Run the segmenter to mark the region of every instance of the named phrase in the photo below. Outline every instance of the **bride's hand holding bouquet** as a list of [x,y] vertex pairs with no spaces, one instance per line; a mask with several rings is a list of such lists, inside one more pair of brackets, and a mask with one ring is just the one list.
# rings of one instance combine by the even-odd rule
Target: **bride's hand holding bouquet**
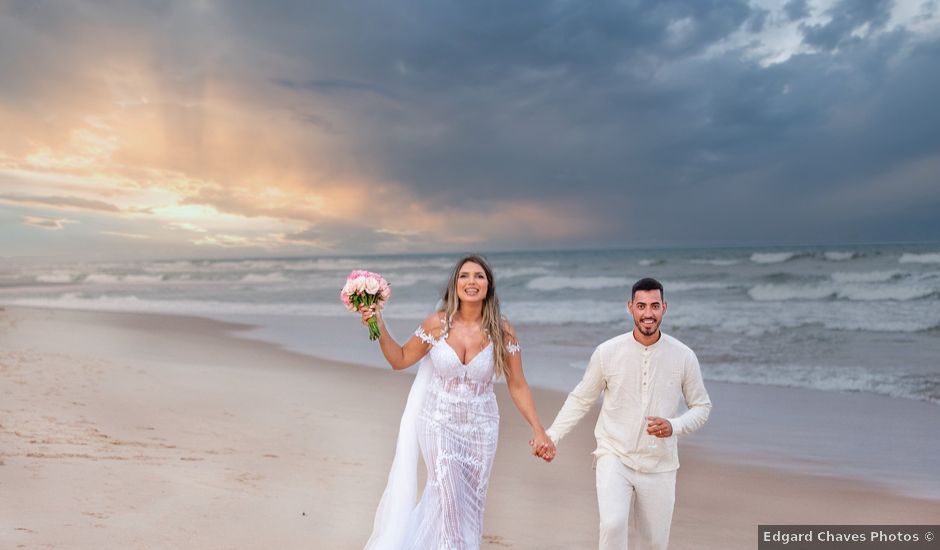
[[391,295],[391,289],[389,284],[380,274],[363,270],[355,270],[350,273],[340,294],[341,301],[349,312],[359,312],[363,318],[363,323],[368,326],[370,340],[377,340],[381,335],[376,314],[389,299]]

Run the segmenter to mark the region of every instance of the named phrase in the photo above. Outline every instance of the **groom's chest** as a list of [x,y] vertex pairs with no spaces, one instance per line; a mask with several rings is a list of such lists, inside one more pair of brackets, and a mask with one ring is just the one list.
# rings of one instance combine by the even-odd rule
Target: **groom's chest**
[[627,395],[640,396],[645,394],[660,393],[667,389],[676,389],[681,385],[682,365],[662,349],[643,350],[634,348],[617,350],[611,353],[604,362],[603,369],[607,392],[616,395]]

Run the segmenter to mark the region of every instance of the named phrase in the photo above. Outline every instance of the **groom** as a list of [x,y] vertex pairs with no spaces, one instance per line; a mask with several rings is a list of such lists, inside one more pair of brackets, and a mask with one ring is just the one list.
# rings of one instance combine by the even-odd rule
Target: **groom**
[[[692,350],[676,339],[660,331],[660,325],[667,308],[662,283],[650,277],[635,282],[627,307],[634,320],[633,330],[604,342],[596,348],[582,380],[570,394],[547,433],[556,444],[576,425],[602,393],[604,400],[595,430],[597,445],[595,452],[596,483],[600,521],[600,550],[626,550],[628,546],[628,526],[632,503],[636,523],[636,533],[640,548],[667,549],[675,498],[675,484],[678,461],[676,436],[691,433],[704,425],[710,413],[711,403],[703,383],[698,361]],[[680,397],[684,400],[689,410],[677,416]],[[554,450],[543,450],[539,456],[550,462]]]

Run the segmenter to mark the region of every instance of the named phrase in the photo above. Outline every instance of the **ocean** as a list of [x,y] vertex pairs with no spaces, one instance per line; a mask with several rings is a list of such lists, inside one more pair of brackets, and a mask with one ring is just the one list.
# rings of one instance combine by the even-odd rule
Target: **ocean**
[[[668,308],[662,328],[697,352],[706,381],[809,388],[833,392],[864,392],[940,404],[940,243],[811,247],[687,248],[505,252],[485,254],[495,269],[496,284],[505,315],[514,323],[522,341],[527,379],[534,385],[567,391],[578,381],[596,344],[630,329],[625,305],[633,281],[648,275],[663,281]],[[0,304],[193,315],[257,325],[247,336],[271,341],[300,352],[381,367],[383,361],[355,316],[345,311],[337,296],[350,269],[365,269],[382,273],[392,285],[393,295],[384,313],[400,342],[434,307],[458,253],[405,255],[89,262],[7,261],[0,268]]]

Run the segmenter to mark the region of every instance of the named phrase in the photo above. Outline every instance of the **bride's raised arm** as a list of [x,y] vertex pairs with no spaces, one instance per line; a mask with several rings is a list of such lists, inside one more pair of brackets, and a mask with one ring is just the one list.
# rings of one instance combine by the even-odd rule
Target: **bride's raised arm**
[[[367,322],[370,317],[375,316],[378,322],[381,334],[379,340],[381,350],[387,361],[394,370],[404,370],[419,361],[429,350],[434,339],[438,338],[441,331],[440,313],[436,312],[428,316],[422,323],[420,329],[413,334],[403,345],[399,345],[390,334],[384,322],[380,308],[375,309],[373,305],[373,310],[364,307],[360,309],[363,325]],[[423,333],[424,337],[420,336],[418,332]]]

